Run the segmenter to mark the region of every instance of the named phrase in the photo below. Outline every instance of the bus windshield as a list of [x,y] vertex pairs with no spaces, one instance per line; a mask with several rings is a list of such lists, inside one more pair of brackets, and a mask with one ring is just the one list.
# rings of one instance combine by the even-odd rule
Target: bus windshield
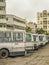
[[33,40],[36,41],[37,36],[35,35],[33,35]]
[[43,36],[39,36],[39,40],[42,41],[43,41]]
[[31,34],[26,34],[26,40],[27,42],[31,41]]

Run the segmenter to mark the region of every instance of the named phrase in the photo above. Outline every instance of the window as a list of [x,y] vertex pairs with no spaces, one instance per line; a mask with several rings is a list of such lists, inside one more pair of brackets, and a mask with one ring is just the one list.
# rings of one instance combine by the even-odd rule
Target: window
[[0,10],[5,10],[5,7],[4,6],[0,6]]
[[3,19],[7,17],[4,15],[0,15],[0,19]]
[[36,41],[37,36],[35,35],[33,35],[33,40]]
[[1,23],[0,22],[0,27],[3,27]]
[[1,32],[0,30],[0,42],[12,42],[13,40],[11,32]]
[[0,0],[0,2],[5,2],[5,0]]
[[0,23],[0,27],[6,27],[6,23]]
[[21,33],[17,32],[15,32],[14,31],[13,36],[14,41],[18,42],[22,42],[23,40],[23,33],[19,32]]
[[27,42],[31,41],[31,34],[26,34],[26,40]]
[[40,13],[40,17],[42,17],[42,13]]
[[39,40],[42,41],[43,41],[43,36],[39,36]]
[[8,20],[8,18],[5,19]]
[[44,19],[42,20],[47,22],[47,18],[42,18]]
[[4,42],[12,42],[13,41],[12,37],[11,32],[5,32]]
[[4,33],[0,31],[0,42],[4,42]]
[[43,17],[47,17],[47,13],[45,11],[43,14]]
[[47,24],[47,21],[43,21],[43,23]]
[[42,26],[46,29],[48,27],[46,26]]
[[7,23],[7,28],[10,29],[14,29],[14,25],[8,25]]

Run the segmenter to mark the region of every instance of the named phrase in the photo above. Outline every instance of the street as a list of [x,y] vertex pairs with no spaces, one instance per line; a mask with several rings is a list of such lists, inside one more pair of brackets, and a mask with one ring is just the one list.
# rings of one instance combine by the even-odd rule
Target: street
[[47,45],[38,50],[34,51],[27,56],[17,57],[13,57],[15,58],[11,57],[4,59],[0,59],[0,65],[49,65],[49,44],[47,44]]

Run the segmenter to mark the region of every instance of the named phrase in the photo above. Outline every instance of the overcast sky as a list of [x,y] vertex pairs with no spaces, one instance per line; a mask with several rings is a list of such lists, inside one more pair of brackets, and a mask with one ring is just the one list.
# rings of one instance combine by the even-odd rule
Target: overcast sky
[[13,14],[17,16],[25,18],[30,21],[36,22],[37,11],[38,12],[44,10],[48,10],[49,12],[49,0],[6,0],[6,10],[7,14]]

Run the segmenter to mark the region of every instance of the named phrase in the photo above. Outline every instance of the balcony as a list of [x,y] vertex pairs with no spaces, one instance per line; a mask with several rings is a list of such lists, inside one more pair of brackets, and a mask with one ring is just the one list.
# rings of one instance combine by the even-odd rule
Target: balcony
[[0,2],[0,6],[6,6],[6,2]]
[[0,19],[0,23],[6,23],[6,19]]
[[17,25],[21,26],[26,27],[25,24],[17,22],[14,22],[15,25]]
[[6,13],[6,11],[4,10],[0,10],[0,15],[5,15]]

